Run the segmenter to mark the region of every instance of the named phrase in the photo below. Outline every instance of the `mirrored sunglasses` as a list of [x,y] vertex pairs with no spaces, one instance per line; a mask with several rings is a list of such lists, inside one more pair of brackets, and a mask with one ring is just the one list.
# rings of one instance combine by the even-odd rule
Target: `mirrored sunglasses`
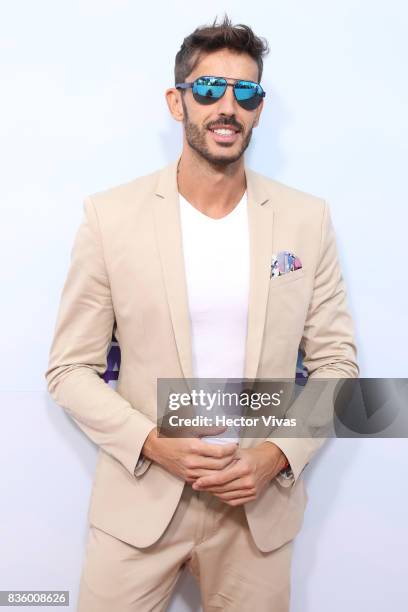
[[225,77],[207,76],[200,76],[192,82],[179,83],[175,84],[177,89],[183,89],[192,88],[192,93],[194,98],[198,103],[206,105],[217,102],[225,93],[228,86],[232,86],[235,98],[238,104],[246,110],[255,110],[259,105],[266,94],[261,85],[255,82],[244,80],[237,80],[233,83],[228,83]]

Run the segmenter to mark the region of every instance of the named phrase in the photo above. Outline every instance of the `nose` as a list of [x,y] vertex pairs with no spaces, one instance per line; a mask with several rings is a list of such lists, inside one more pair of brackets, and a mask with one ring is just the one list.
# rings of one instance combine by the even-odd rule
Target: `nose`
[[236,113],[239,107],[235,98],[232,85],[228,85],[224,94],[217,104],[217,109],[220,114],[232,115]]

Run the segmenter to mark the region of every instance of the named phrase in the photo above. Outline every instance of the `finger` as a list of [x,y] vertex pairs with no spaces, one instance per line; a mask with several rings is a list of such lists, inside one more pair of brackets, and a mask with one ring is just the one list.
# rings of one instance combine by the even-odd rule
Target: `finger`
[[219,471],[219,470],[200,468],[196,468],[198,469],[189,469],[188,472],[189,477],[193,478],[195,483],[199,478],[213,475],[215,471]]
[[209,476],[213,474],[214,470],[202,469],[199,469],[195,470],[189,470],[189,475],[194,479],[194,483],[199,478],[205,476]]
[[223,493],[214,493],[214,495],[221,499],[225,501],[230,500],[246,498],[253,496],[257,492],[253,491],[249,492],[247,488],[242,490],[230,491]]
[[214,474],[200,478],[196,484],[201,487],[213,486],[217,486],[225,484],[243,476],[242,472],[243,468],[240,461],[235,461],[232,467],[227,468]]
[[228,428],[227,426],[218,426],[212,425],[214,426],[207,426],[195,427],[193,431],[194,437],[208,436],[212,436],[220,434],[225,432]]
[[248,495],[248,490],[252,490],[253,485],[248,484],[244,479],[238,478],[228,483],[221,485],[198,486],[195,482],[194,485],[194,489],[208,491],[214,493],[219,493],[230,492],[240,490],[246,490]]
[[206,470],[207,474],[202,475],[210,475],[219,470],[225,469],[235,463],[236,460],[234,456],[229,455],[225,457],[220,458],[208,457],[204,457],[197,455],[190,458],[189,463],[190,468],[194,470]]
[[162,421],[159,430],[159,435],[163,437],[176,438],[189,438],[196,439],[205,436],[215,436],[224,432],[229,428],[226,426],[199,426],[177,425],[170,425],[169,420],[170,415],[167,415]]
[[235,455],[238,448],[238,445],[235,443],[221,444],[211,443],[200,440],[198,440],[195,447],[197,453],[203,456],[210,457],[219,458],[223,458],[227,456]]

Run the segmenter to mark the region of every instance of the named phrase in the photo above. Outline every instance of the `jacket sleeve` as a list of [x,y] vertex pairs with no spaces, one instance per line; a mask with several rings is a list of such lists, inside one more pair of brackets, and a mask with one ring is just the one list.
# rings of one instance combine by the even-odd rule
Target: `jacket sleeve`
[[[359,377],[353,322],[348,309],[346,289],[339,262],[336,240],[328,204],[324,201],[320,250],[315,275],[313,291],[300,345],[304,365],[308,371],[310,379],[324,378],[329,379],[350,378]],[[314,454],[325,442],[327,438],[298,437],[288,438],[271,436],[265,440],[275,443],[285,454],[289,462],[291,471],[287,472],[286,477],[281,473],[276,476],[277,481],[283,486],[289,487],[294,485]],[[319,408],[327,414],[333,413],[326,407],[335,400],[333,393],[335,385],[327,383],[327,387],[317,402]],[[290,410],[294,413],[302,408],[302,394]]]
[[63,288],[45,377],[50,395],[69,415],[84,433],[104,451],[120,462],[133,477],[143,474],[151,463],[141,455],[144,440],[156,425],[101,378],[107,367],[107,353],[111,340],[115,319],[108,277],[105,265],[97,215],[93,201],[89,197],[84,200],[83,220],[77,232],[72,250],[69,271]]

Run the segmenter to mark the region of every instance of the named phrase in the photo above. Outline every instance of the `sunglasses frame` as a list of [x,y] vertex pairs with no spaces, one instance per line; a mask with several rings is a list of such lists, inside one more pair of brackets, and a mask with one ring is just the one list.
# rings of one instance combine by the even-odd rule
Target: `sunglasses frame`
[[[228,79],[225,77],[210,75],[203,75],[198,77],[192,82],[176,83],[175,87],[178,89],[184,89],[193,88],[197,81],[204,78],[219,79],[225,81],[225,89],[221,96],[213,99],[209,98],[203,103],[195,97],[194,98],[199,104],[210,104],[215,103],[221,99],[225,95],[228,86],[232,85],[235,99],[242,109],[250,111],[256,110],[267,93],[265,91],[259,83],[245,79]],[[261,89],[261,92],[256,94],[247,100],[259,99],[257,106],[253,109],[246,109],[242,104],[243,100],[238,100],[236,94],[237,84],[243,82],[250,83],[255,85]]]

